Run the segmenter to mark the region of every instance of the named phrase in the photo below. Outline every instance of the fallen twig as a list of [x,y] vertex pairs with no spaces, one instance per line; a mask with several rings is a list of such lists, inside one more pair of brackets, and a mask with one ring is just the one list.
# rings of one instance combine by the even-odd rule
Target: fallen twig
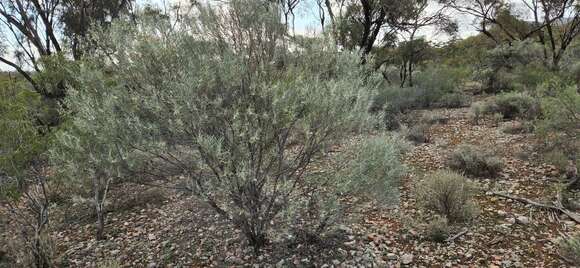
[[458,238],[464,235],[468,232],[468,229],[466,228],[464,229],[460,232],[457,234],[447,239],[446,238],[446,242],[448,242],[448,243],[453,241]]
[[493,239],[491,239],[493,240],[486,245],[489,246],[495,245],[499,243],[503,242],[504,239],[501,237],[497,238],[497,237]]
[[574,222],[580,223],[580,215],[577,214],[568,210],[561,206],[557,206],[546,204],[541,203],[525,198],[513,196],[501,193],[500,193],[495,192],[491,194],[498,196],[509,199],[517,201],[523,203],[538,207],[545,209],[558,211],[566,215],[571,218]]

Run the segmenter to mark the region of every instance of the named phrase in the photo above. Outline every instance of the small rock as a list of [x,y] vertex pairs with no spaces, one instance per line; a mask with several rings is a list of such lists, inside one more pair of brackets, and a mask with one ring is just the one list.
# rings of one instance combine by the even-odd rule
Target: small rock
[[276,268],[280,268],[284,267],[285,261],[283,258],[282,260],[281,260],[276,264]]
[[516,220],[517,220],[517,222],[523,225],[526,225],[530,223],[530,219],[528,217],[522,216],[518,216]]
[[510,218],[506,219],[507,222],[511,224],[515,224],[516,223],[516,219],[514,218]]
[[401,263],[404,265],[408,265],[412,263],[413,261],[413,257],[415,257],[411,254],[405,254],[401,256]]
[[349,247],[354,245],[356,242],[357,241],[353,240],[351,241],[345,242],[344,244],[345,246],[349,246]]
[[148,268],[156,268],[157,266],[158,265],[154,262],[152,262],[148,264],[147,267]]
[[388,260],[395,260],[397,259],[397,255],[393,253],[388,253],[386,257],[387,257]]
[[337,266],[340,265],[341,262],[339,260],[335,259],[333,260],[332,261],[333,265]]
[[499,211],[498,209],[497,214],[502,217],[506,217],[507,216],[507,212],[500,210]]

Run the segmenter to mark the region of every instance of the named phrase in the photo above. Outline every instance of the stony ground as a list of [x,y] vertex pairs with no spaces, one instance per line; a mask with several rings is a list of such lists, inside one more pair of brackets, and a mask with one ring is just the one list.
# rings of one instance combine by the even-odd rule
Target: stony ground
[[[433,125],[430,130],[431,141],[414,147],[404,158],[411,171],[404,180],[400,205],[394,208],[383,208],[370,205],[365,207],[360,220],[339,227],[339,232],[324,245],[309,245],[301,243],[274,243],[264,252],[271,252],[256,257],[243,243],[239,232],[231,228],[207,207],[187,196],[170,190],[150,189],[139,186],[125,186],[113,194],[131,196],[127,204],[112,204],[113,209],[108,218],[108,240],[96,242],[92,237],[93,231],[90,213],[74,207],[55,212],[58,222],[51,225],[56,242],[55,248],[63,267],[113,267],[117,263],[124,267],[234,267],[238,266],[277,267],[559,267],[569,267],[558,255],[555,242],[558,237],[580,231],[580,226],[563,216],[491,195],[491,191],[499,191],[547,203],[555,197],[555,183],[561,176],[554,167],[539,163],[531,145],[532,134],[504,134],[501,128],[514,122],[472,124],[467,119],[467,109],[460,109],[427,111],[438,114],[448,119],[446,123]],[[477,145],[494,150],[502,157],[506,165],[499,178],[492,180],[479,180],[480,190],[476,198],[481,212],[474,222],[453,227],[454,233],[461,235],[449,243],[437,243],[426,240],[422,234],[422,226],[427,220],[417,207],[413,189],[425,174],[445,167],[445,160],[454,148],[464,143]],[[9,236],[4,231],[4,240]]]

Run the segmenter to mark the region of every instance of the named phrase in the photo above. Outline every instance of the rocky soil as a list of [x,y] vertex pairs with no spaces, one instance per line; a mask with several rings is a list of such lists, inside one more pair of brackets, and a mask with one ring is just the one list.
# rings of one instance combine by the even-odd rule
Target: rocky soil
[[[80,207],[61,208],[53,214],[60,219],[51,225],[52,235],[56,238],[54,247],[62,267],[113,267],[117,264],[125,267],[352,267],[569,267],[557,253],[555,241],[564,234],[580,233],[580,225],[564,216],[492,195],[496,191],[544,202],[553,201],[556,195],[556,182],[561,176],[555,167],[540,163],[533,149],[533,134],[503,134],[501,128],[514,122],[472,124],[467,118],[467,108],[462,109],[419,111],[439,114],[448,119],[446,123],[433,125],[430,130],[430,143],[416,145],[404,158],[411,171],[405,178],[400,205],[393,207],[365,206],[360,220],[339,226],[339,232],[322,244],[280,242],[271,244],[264,255],[256,256],[243,244],[240,232],[232,228],[209,208],[185,194],[170,190],[150,189],[140,186],[127,185],[115,191],[115,195],[132,196],[131,205],[111,204],[113,209],[108,218],[108,240],[94,241],[91,214]],[[494,150],[504,159],[505,167],[499,178],[478,180],[481,189],[477,195],[480,213],[474,222],[452,227],[456,238],[449,242],[437,243],[425,239],[422,228],[430,217],[417,208],[414,192],[415,185],[424,178],[424,174],[443,168],[450,152],[459,145],[464,143],[477,145]],[[0,229],[4,242],[12,235]],[[85,221],[69,220],[78,216],[85,213]],[[0,226],[7,226],[5,221]]]

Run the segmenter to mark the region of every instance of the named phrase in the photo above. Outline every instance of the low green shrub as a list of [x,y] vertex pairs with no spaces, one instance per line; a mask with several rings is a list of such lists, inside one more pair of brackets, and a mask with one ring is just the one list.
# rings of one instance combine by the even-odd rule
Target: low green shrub
[[429,113],[422,114],[424,115],[419,120],[421,124],[431,125],[438,124],[446,124],[448,121],[450,119],[441,114],[429,112]]
[[434,90],[430,90],[426,88],[416,86],[414,87],[407,87],[403,88],[395,87],[388,88],[385,92],[387,101],[393,110],[402,111],[400,112],[416,109],[422,109],[430,107],[439,100],[442,95],[442,92]]
[[355,145],[349,153],[344,157],[355,159],[357,161],[350,161],[344,170],[344,174],[338,177],[345,179],[343,181],[339,180],[338,187],[343,192],[348,192],[368,195],[370,194],[380,200],[390,201],[398,199],[398,187],[401,181],[400,180],[406,171],[406,167],[400,162],[400,156],[408,149],[409,145],[398,136],[382,135],[370,138]]
[[384,126],[386,130],[392,131],[400,129],[401,126],[399,118],[400,114],[399,111],[397,111],[389,106],[384,110],[383,117]]
[[465,107],[469,106],[470,101],[468,96],[462,93],[448,93],[444,95],[443,95],[436,104],[437,107],[446,108],[458,108]]
[[19,176],[28,168],[32,160],[45,151],[49,138],[40,136],[41,129],[35,125],[34,118],[41,106],[40,96],[34,92],[25,89],[8,87],[6,88],[0,88],[0,173],[3,172],[11,176]]
[[485,113],[486,106],[484,102],[476,102],[471,105],[471,106],[470,110],[467,116],[468,116],[469,121],[476,125],[478,125],[484,117]]
[[580,151],[580,141],[579,137],[580,129],[580,95],[575,84],[555,79],[547,82],[538,88],[538,92],[542,95],[541,104],[543,112],[543,117],[537,121],[536,134],[544,140],[547,151],[561,151],[570,159],[578,158]]
[[429,133],[430,125],[428,124],[419,124],[409,128],[406,132],[406,139],[413,142],[417,144],[422,143],[427,143],[430,141],[430,137]]
[[429,222],[425,228],[425,236],[430,240],[435,242],[442,243],[449,237],[450,231],[448,223],[448,220],[444,217],[437,215]]
[[576,142],[576,144],[570,142],[570,147],[576,147],[568,150],[570,151],[565,151],[559,148],[551,148],[551,150],[546,150],[542,152],[541,156],[543,161],[548,164],[555,166],[558,170],[563,171],[570,165],[570,161],[575,161],[577,166],[580,166],[580,160],[578,159],[574,160],[574,156],[571,156],[571,154],[574,154],[573,150],[578,150],[579,142]]
[[580,266],[580,234],[576,234],[575,236],[564,238],[561,239],[558,244],[559,250],[561,255],[573,265]]
[[534,128],[534,125],[530,122],[521,122],[517,121],[512,124],[510,124],[502,128],[502,132],[508,134],[522,134],[529,133],[533,132]]
[[496,177],[501,170],[503,165],[501,159],[490,152],[470,145],[462,145],[452,153],[448,161],[448,165],[451,169],[469,176],[476,177]]
[[437,66],[433,65],[429,65],[425,68],[416,74],[415,83],[417,87],[428,89],[428,90],[440,92],[444,94],[450,94],[457,92],[470,75],[470,71],[463,67],[453,67],[446,65],[438,64]]
[[446,217],[449,222],[460,222],[472,220],[477,214],[477,209],[473,199],[476,188],[475,184],[461,175],[451,171],[445,170],[441,170],[426,176],[425,180],[418,185],[417,190],[417,199],[421,207],[427,210]]
[[505,119],[513,119],[518,118],[530,120],[537,118],[540,115],[541,111],[539,102],[534,98],[528,94],[524,93],[519,93],[516,92],[512,93],[507,93],[496,96],[493,106],[488,109],[487,112],[494,112],[501,113]]

